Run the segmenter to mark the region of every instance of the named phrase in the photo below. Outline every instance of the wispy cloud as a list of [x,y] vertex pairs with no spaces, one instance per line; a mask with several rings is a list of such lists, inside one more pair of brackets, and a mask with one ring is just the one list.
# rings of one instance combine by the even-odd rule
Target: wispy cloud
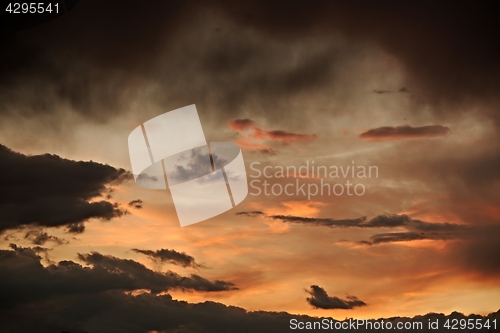
[[385,140],[396,139],[415,138],[432,137],[443,136],[447,135],[451,130],[447,127],[439,125],[433,125],[417,127],[408,126],[404,126],[390,127],[392,126],[381,127],[369,130],[359,135],[360,139],[375,140]]
[[276,151],[276,148],[270,146],[264,143],[266,142],[280,142],[284,144],[288,144],[305,143],[314,141],[318,138],[315,134],[306,134],[294,133],[282,130],[265,130],[258,127],[256,122],[250,119],[234,119],[228,123],[229,127],[235,131],[239,132],[242,137],[238,139],[237,144],[241,147],[253,151],[257,151],[265,153],[271,153]]

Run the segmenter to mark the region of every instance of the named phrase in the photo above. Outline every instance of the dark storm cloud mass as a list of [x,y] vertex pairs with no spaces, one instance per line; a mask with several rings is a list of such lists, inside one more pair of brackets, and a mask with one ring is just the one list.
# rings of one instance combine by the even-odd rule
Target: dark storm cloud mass
[[[500,23],[497,3],[436,1],[407,2],[387,1],[383,3],[332,1],[257,1],[242,3],[219,0],[199,2],[171,1],[144,4],[132,1],[82,1],[69,12],[56,20],[18,34],[5,41],[0,56],[2,113],[40,114],[54,112],[56,105],[65,105],[92,120],[108,119],[125,109],[131,95],[135,97],[146,77],[175,92],[177,106],[191,104],[194,98],[199,105],[214,103],[224,107],[225,112],[236,113],[250,98],[267,107],[275,106],[280,97],[288,98],[298,93],[326,87],[334,81],[337,52],[328,46],[323,49],[308,48],[308,53],[298,54],[293,66],[282,60],[290,59],[292,48],[268,48],[260,38],[285,42],[308,41],[340,34],[353,42],[366,42],[378,45],[396,57],[406,70],[408,83],[417,99],[437,105],[479,101],[488,107],[479,111],[499,119],[486,104],[492,99],[496,101],[499,88]],[[221,21],[231,22],[235,28],[228,32],[218,27]],[[252,40],[242,33],[250,28],[261,36]],[[214,13],[201,25],[196,25],[206,13]],[[191,38],[189,26],[198,31],[196,40]],[[172,99],[154,95],[160,104]],[[434,108],[433,112],[448,112],[449,108]],[[281,111],[268,116],[274,118],[282,116]]]
[[327,309],[352,309],[356,307],[366,306],[367,304],[354,296],[349,296],[345,299],[341,299],[335,296],[329,296],[326,291],[322,288],[316,285],[312,285],[310,290],[308,292],[311,297],[307,298],[307,302],[311,305],[316,308]]
[[131,177],[127,171],[94,162],[72,161],[50,154],[27,156],[13,151],[4,146],[0,145],[0,186],[2,190],[0,194],[0,232],[6,230],[28,225],[37,226],[53,227],[66,226],[70,232],[82,232],[84,228],[83,223],[91,218],[98,218],[106,220],[121,216],[127,212],[115,204],[105,200],[91,201],[95,198],[101,196],[108,186],[122,183]]
[[185,253],[181,253],[174,250],[165,249],[155,250],[157,251],[150,250],[136,249],[132,249],[134,252],[141,253],[147,256],[152,260],[157,262],[168,263],[176,265],[179,265],[183,267],[188,267],[199,268],[204,266],[196,263],[193,257]]
[[[169,294],[158,295],[146,292],[135,296],[125,291],[151,288],[161,290],[177,287],[186,288],[178,276],[153,272],[136,262],[103,255],[96,253],[80,255],[81,259],[92,266],[84,267],[72,261],[64,261],[44,267],[40,263],[40,248],[23,248],[12,245],[12,250],[0,250],[0,290],[2,294],[0,301],[0,330],[8,332],[70,332],[74,333],[97,332],[147,333],[152,331],[185,333],[254,332],[290,332],[290,319],[301,321],[320,321],[318,317],[292,315],[285,312],[247,311],[241,308],[208,301],[197,304],[174,300]],[[366,305],[364,302],[354,297],[349,297],[344,300],[329,296],[320,287],[312,286],[310,291],[312,303],[330,308],[337,306],[341,308]],[[428,314],[424,318],[416,316],[414,320],[427,322],[427,317],[440,317],[443,324],[446,316],[438,314]],[[500,319],[500,312],[489,314],[489,320]],[[391,318],[384,321],[396,322],[407,318]],[[452,316],[461,319],[466,317],[455,312]],[[482,318],[472,314],[469,318]]]
[[73,295],[96,294],[111,290],[131,291],[135,290],[146,289],[155,294],[173,289],[214,292],[218,291],[235,290],[234,284],[222,280],[211,281],[194,274],[187,277],[181,276],[171,271],[163,272],[155,272],[132,260],[118,258],[94,252],[87,254],[79,254],[77,258],[91,267],[86,267],[72,261],[66,260],[45,267],[40,263],[41,259],[36,250],[28,248],[21,248],[13,245],[11,250],[0,250],[0,288],[2,296],[0,303],[0,308],[7,308],[15,304],[34,302],[66,295]]
[[381,3],[370,2],[310,1],[306,3],[298,1],[256,1],[251,4],[227,3],[220,1],[220,9],[242,24],[247,24],[272,34],[293,38],[297,38],[311,32],[328,34],[334,31],[339,31],[355,39],[363,39],[375,42],[396,56],[405,66],[409,73],[409,80],[421,96],[432,102],[445,102],[455,104],[472,99],[497,99],[499,84],[500,65],[497,60],[500,54],[500,40],[498,36],[500,26],[498,2],[475,2],[459,3],[451,1],[428,1],[410,2],[388,1]]
[[131,277],[135,280],[136,287],[127,287],[131,289],[149,289],[153,292],[156,293],[174,288],[187,289],[185,290],[207,291],[212,292],[214,291],[237,290],[233,283],[219,280],[214,281],[210,281],[198,275],[193,274],[189,277],[183,277],[173,272],[169,271],[165,273],[159,273],[151,271],[141,264],[132,260],[126,259],[122,259],[107,255],[103,255],[96,252],[89,254],[79,254],[78,258],[82,261],[94,267],[94,269],[103,269],[109,272],[118,272],[122,273],[126,276]]
[[369,130],[359,135],[360,138],[365,139],[377,140],[378,139],[398,139],[411,138],[432,137],[443,136],[449,133],[450,129],[447,127],[439,125],[428,125],[430,126],[413,127],[409,126],[385,127],[381,127],[374,129]]

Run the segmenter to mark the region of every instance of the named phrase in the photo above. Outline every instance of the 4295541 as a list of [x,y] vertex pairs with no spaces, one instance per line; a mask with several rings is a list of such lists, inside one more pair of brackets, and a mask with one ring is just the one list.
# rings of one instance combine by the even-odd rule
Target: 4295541
[[497,326],[497,320],[495,319],[492,320],[488,319],[484,320],[483,318],[473,319],[472,318],[468,319],[447,319],[443,326],[444,328],[452,330],[477,329],[491,329],[496,330]]
[[5,11],[11,14],[16,14],[29,13],[33,14],[38,13],[38,14],[47,13],[59,13],[59,3],[41,3],[34,2],[32,3],[9,3],[6,8]]

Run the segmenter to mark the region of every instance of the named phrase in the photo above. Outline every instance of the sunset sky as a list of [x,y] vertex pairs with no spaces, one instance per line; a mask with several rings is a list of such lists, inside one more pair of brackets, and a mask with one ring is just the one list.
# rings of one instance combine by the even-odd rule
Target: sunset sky
[[[107,1],[85,0],[57,19],[29,28],[16,25],[5,13],[0,52],[0,293],[1,328],[13,332],[37,325],[26,318],[25,311],[36,311],[48,329],[95,332],[194,332],[220,304],[228,313],[235,308],[331,318],[374,318],[458,312],[485,315],[500,309],[500,97],[500,21],[497,9],[485,3],[425,2],[255,1],[246,3],[219,1]],[[195,103],[207,142],[232,142],[241,147],[249,183],[262,189],[264,180],[277,187],[299,183],[307,186],[362,184],[363,195],[256,194],[255,187],[240,205],[216,217],[181,229],[169,190],[140,189],[132,178],[127,139],[133,129],[157,115]],[[341,170],[375,167],[378,175],[364,178],[348,173],[337,178],[318,176],[317,166]],[[127,312],[114,311],[113,303],[128,304],[130,313],[145,313],[145,319],[133,320]],[[307,174],[275,176],[277,169],[302,166]],[[191,303],[182,312],[174,300]],[[167,325],[157,318],[177,318]],[[267,178],[262,174],[264,168],[274,176]],[[89,304],[100,304],[95,314]]]

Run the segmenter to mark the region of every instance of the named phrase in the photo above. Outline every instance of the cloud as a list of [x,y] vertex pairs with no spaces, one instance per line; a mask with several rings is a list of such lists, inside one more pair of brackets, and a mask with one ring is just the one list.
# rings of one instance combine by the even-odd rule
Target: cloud
[[57,245],[67,244],[69,242],[64,239],[51,235],[39,229],[32,229],[28,231],[27,231],[25,235],[25,239],[31,240],[32,244],[39,245],[43,245],[47,242],[52,242],[56,244]]
[[240,131],[248,129],[251,129],[256,127],[256,123],[253,120],[249,119],[233,119],[235,120],[231,120],[228,124],[230,128],[236,131]]
[[[498,101],[500,67],[498,63],[499,43],[496,32],[499,20],[494,5],[480,5],[472,2],[458,4],[452,14],[430,1],[410,3],[386,3],[383,10],[366,2],[358,6],[341,2],[312,1],[306,5],[277,1],[271,5],[265,1],[256,1],[249,5],[212,0],[193,6],[180,2],[166,2],[153,8],[132,3],[120,4],[120,12],[116,11],[117,2],[111,1],[105,5],[95,0],[82,2],[61,18],[27,31],[4,43],[0,53],[0,69],[3,74],[0,80],[0,115],[42,115],[69,112],[82,115],[89,121],[105,122],[128,110],[128,105],[145,94],[148,102],[170,109],[191,103],[194,97],[207,110],[210,106],[234,117],[248,118],[248,109],[273,121],[303,120],[299,113],[268,112],[274,108],[285,110],[295,102],[294,96],[320,91],[327,93],[346,90],[338,74],[352,58],[354,50],[363,45],[362,55],[375,48],[384,50],[388,56],[403,67],[405,86],[410,88],[418,104],[432,105],[429,112],[453,114],[463,110],[500,119],[490,100]],[[101,14],[82,30],[79,22],[85,21],[97,8]],[[361,18],[365,24],[361,26],[351,23]],[[176,44],[179,52],[174,52],[167,46]],[[473,102],[485,108],[467,108]],[[192,18],[190,26],[183,24],[186,17]],[[151,79],[157,90],[146,87]],[[135,21],[134,28],[129,27],[132,15]],[[288,16],[283,17],[282,8],[287,8]],[[461,108],[445,107],[441,104],[451,104]],[[202,36],[196,31],[207,31]]]
[[294,223],[308,225],[332,227],[382,228],[390,228],[403,227],[413,231],[419,231],[426,232],[431,231],[438,232],[467,231],[471,227],[461,224],[428,222],[414,219],[407,215],[403,214],[386,214],[378,215],[368,221],[366,217],[347,219],[340,219],[296,216],[290,215],[269,215],[259,211],[248,211],[246,212],[239,212],[235,215],[247,216],[251,217],[260,216],[276,220],[280,220],[287,223]]
[[174,250],[165,249],[155,250],[157,251],[137,249],[132,249],[134,252],[141,253],[147,256],[152,260],[156,262],[175,264],[173,265],[179,265],[183,267],[188,267],[199,268],[204,266],[196,263],[193,257],[185,253],[181,253]]
[[242,148],[252,151],[258,151],[264,153],[274,153],[277,149],[263,143],[267,141],[274,142],[280,142],[284,144],[295,144],[299,142],[305,143],[315,141],[318,137],[314,134],[311,135],[307,134],[302,134],[289,132],[282,130],[264,130],[258,127],[256,122],[250,119],[234,119],[228,123],[229,127],[235,131],[239,132],[242,137],[238,139],[236,143]]
[[374,245],[384,243],[388,243],[406,241],[420,240],[427,239],[436,239],[424,233],[408,232],[395,232],[393,233],[389,233],[377,234],[370,237],[370,241],[361,241],[360,244]]
[[[248,6],[237,4],[220,4],[218,9],[242,25],[249,26],[277,38],[288,39],[307,38],[312,32],[317,36],[332,36],[336,31],[352,41],[368,41],[381,47],[401,63],[405,71],[405,82],[419,99],[436,106],[461,106],[473,103],[484,104],[486,108],[476,112],[487,114],[498,121],[500,118],[490,102],[494,101],[498,102],[498,96],[494,93],[500,88],[500,66],[497,61],[500,51],[500,43],[495,28],[499,27],[499,15],[494,4],[484,6],[477,3],[462,3],[455,7],[454,13],[448,15],[445,7],[436,6],[434,2],[430,1],[403,4],[394,2],[386,3],[383,10],[367,3],[359,6],[350,3],[314,1],[305,5],[301,3],[291,4],[285,1],[278,1],[270,5],[264,1],[257,1]],[[452,114],[458,111],[453,107],[433,109],[436,114],[445,113]],[[361,26],[352,23],[354,19],[366,22]],[[283,7],[287,7],[287,15],[283,17],[282,12]]]
[[142,209],[143,207],[143,201],[140,199],[136,199],[131,201],[128,203],[128,206],[133,207],[137,209]]
[[[292,315],[285,312],[247,311],[241,308],[208,301],[197,304],[174,300],[170,295],[159,295],[147,292],[136,295],[124,291],[161,286],[158,290],[163,289],[164,275],[152,272],[136,262],[95,253],[79,256],[92,267],[84,267],[72,261],[61,261],[56,265],[42,266],[38,254],[43,248],[23,248],[12,245],[12,250],[0,250],[0,269],[5,273],[0,276],[0,290],[3,296],[0,302],[1,312],[0,329],[7,331],[24,331],[37,332],[58,331],[81,332],[109,331],[146,333],[152,331],[202,332],[211,333],[227,330],[232,331],[241,331],[241,327],[253,332],[278,332],[289,327],[291,318],[301,321],[319,321],[317,317]],[[318,286],[311,286],[307,301],[316,308],[329,309],[350,309],[367,305],[353,295],[343,299],[328,295],[324,289]],[[489,316],[490,320],[500,317],[500,311]],[[427,321],[427,317],[445,315],[430,314],[423,318],[413,319]],[[454,313],[453,317],[464,318],[462,314]],[[391,318],[384,321],[397,321],[401,318]]]
[[[78,257],[81,261],[93,266],[94,270],[99,270],[103,269],[108,272],[114,274],[124,274],[133,281],[124,281],[126,286],[127,282],[131,283],[129,287],[125,287],[130,290],[145,289],[150,289],[152,293],[157,293],[175,288],[190,290],[213,292],[218,291],[233,290],[237,290],[233,283],[220,280],[210,281],[198,275],[193,274],[188,277],[183,277],[173,272],[169,271],[165,273],[155,272],[151,271],[143,265],[130,259],[122,259],[107,255],[103,255],[97,252],[93,252],[89,254],[79,254]],[[135,284],[135,288],[131,286]]]
[[316,308],[325,309],[352,309],[355,307],[360,307],[368,305],[354,296],[349,296],[345,299],[341,299],[337,297],[333,296],[329,296],[326,291],[322,288],[316,285],[312,285],[310,290],[306,291],[312,296],[309,298],[307,298],[307,302],[311,305]]
[[92,218],[107,220],[127,214],[126,210],[121,209],[118,204],[103,200],[95,200],[103,194],[109,186],[121,184],[131,178],[130,173],[123,169],[117,169],[111,166],[93,162],[73,161],[49,154],[29,156],[15,152],[0,144],[0,186],[3,190],[0,194],[0,231],[26,226],[56,227],[65,226],[69,232],[77,233],[84,231],[84,223]]
[[272,130],[268,131],[255,127],[254,132],[249,138],[261,140],[280,141],[284,143],[291,144],[298,142],[308,142],[315,141],[318,137],[314,134],[310,135],[306,134],[301,134],[293,133],[281,130]]
[[276,215],[272,215],[268,217],[275,220],[280,220],[284,222],[321,226],[336,227],[361,227],[363,222],[367,219],[364,217],[353,219],[345,219],[337,220],[329,218],[318,218],[304,217],[294,216]]
[[236,215],[243,216],[252,217],[263,216],[267,216],[264,212],[260,211],[244,211],[242,212],[237,212]]
[[225,159],[218,155],[209,153],[208,147],[200,147],[189,150],[191,151],[181,153],[169,158],[165,159],[165,167],[170,186],[171,185],[184,182],[206,176],[207,180],[215,179],[216,175],[211,174],[212,170],[212,161],[215,166],[220,166],[225,165],[228,163]]
[[340,219],[277,215],[268,215],[259,211],[253,212],[238,212],[237,216],[260,217],[267,218],[284,222],[319,227],[343,228],[378,229],[400,229],[397,231],[373,234],[369,239],[356,241],[343,240],[339,243],[352,243],[371,246],[394,243],[425,240],[454,241],[447,245],[453,250],[449,251],[450,261],[456,262],[459,267],[469,272],[473,271],[488,276],[500,274],[500,244],[497,240],[500,230],[500,225],[469,225],[445,222],[441,223],[422,221],[403,214],[387,214],[379,215],[369,220],[364,217],[352,219]]
[[282,130],[264,130],[258,127],[255,121],[248,119],[236,119],[229,122],[229,127],[234,130],[240,132],[249,130],[251,133],[245,133],[244,136],[246,138],[256,140],[261,140],[280,141],[288,144],[292,144],[298,142],[308,142],[315,141],[318,137],[314,134],[311,135],[307,134],[303,134],[293,133]]
[[[0,291],[2,295],[0,302],[0,330],[8,332],[98,332],[145,333],[153,331],[164,332],[193,333],[241,332],[242,328],[250,332],[282,332],[288,330],[292,319],[305,322],[319,321],[323,318],[304,315],[294,315],[284,312],[256,311],[248,311],[242,308],[209,301],[201,303],[191,303],[175,300],[169,294],[158,294],[145,292],[136,294],[126,291],[155,286],[164,286],[165,275],[149,271],[136,262],[97,254],[81,255],[86,262],[90,263],[92,267],[85,267],[71,261],[64,261],[44,267],[40,263],[39,248],[23,248],[12,245],[12,250],[0,250]],[[315,307],[333,309],[346,309],[367,305],[362,301],[351,295],[344,299],[328,296],[324,290],[317,286],[311,286],[309,303]],[[441,317],[440,322],[444,323],[448,317],[441,314],[429,314],[423,317],[418,316],[411,320],[427,323],[429,318]],[[452,313],[453,318],[487,318],[473,315],[467,317],[458,313]],[[500,311],[487,316],[491,321],[496,318],[500,320]],[[412,319],[395,317],[383,320],[394,322]]]
[[402,214],[385,214],[383,215],[379,215],[367,221],[366,217],[362,217],[353,219],[342,219],[338,220],[330,218],[325,218],[307,217],[283,215],[265,215],[269,218],[282,221],[288,223],[293,223],[318,226],[339,227],[376,228],[393,228],[402,227],[414,232],[440,232],[444,234],[454,232],[467,232],[471,227],[461,224],[427,222],[411,218],[410,216]]
[[13,245],[11,250],[0,250],[0,269],[3,273],[0,277],[0,288],[2,296],[0,303],[0,308],[6,308],[18,303],[33,302],[54,298],[64,295],[75,295],[96,294],[112,290],[129,291],[148,289],[154,294],[174,289],[210,292],[224,291],[236,289],[233,283],[220,280],[210,281],[198,275],[182,276],[171,271],[163,272],[154,272],[138,262],[132,260],[119,258],[94,252],[87,254],[78,254],[78,259],[90,267],[86,267],[74,261],[64,260],[44,267],[36,249],[22,248]]
[[407,88],[403,87],[396,91],[388,90],[378,89],[374,89],[373,92],[377,94],[383,94],[400,93],[409,93],[409,90]]
[[288,215],[268,215],[260,211],[237,212],[237,216],[258,217],[262,217],[289,223],[336,228],[351,228],[349,227],[368,229],[391,228],[403,228],[407,230],[403,232],[382,233],[371,236],[369,240],[358,241],[359,244],[372,245],[405,241],[411,241],[428,239],[434,240],[464,239],[478,228],[461,224],[447,223],[438,223],[422,221],[403,214],[387,214],[379,215],[369,220],[365,217],[349,219],[335,219],[329,218],[307,217]]
[[387,127],[381,127],[367,131],[358,136],[363,139],[375,140],[398,139],[414,138],[431,137],[443,136],[449,133],[450,129],[447,127],[439,125],[429,125],[431,126],[413,127],[409,126]]

